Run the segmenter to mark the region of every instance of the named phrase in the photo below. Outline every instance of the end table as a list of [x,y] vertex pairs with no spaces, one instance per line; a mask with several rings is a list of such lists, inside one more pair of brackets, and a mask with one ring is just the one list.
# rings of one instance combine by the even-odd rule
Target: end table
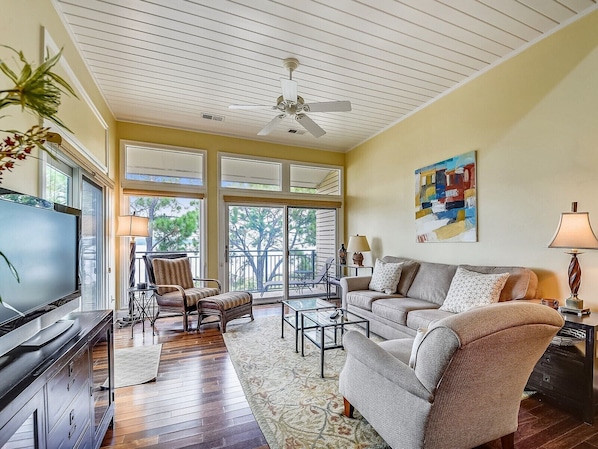
[[588,423],[593,424],[596,410],[598,405],[598,394],[594,393],[598,385],[598,380],[594,380],[596,353],[596,336],[598,328],[598,314],[580,316],[568,314],[564,314],[565,324],[536,365],[530,377],[527,388],[541,393],[546,399],[555,403]]
[[[155,336],[154,325],[156,316],[154,294],[158,290],[154,287],[149,286],[145,288],[132,287],[128,289],[129,299],[129,319],[131,323],[131,338],[133,338],[133,329],[136,322],[142,322],[142,331],[145,332],[145,319],[149,319],[152,329],[152,336]],[[137,316],[135,313],[136,309],[138,312]]]

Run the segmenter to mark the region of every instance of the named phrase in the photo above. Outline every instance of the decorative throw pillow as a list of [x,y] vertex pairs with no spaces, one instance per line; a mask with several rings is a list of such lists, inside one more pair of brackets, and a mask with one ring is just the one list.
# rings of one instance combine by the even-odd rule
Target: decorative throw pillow
[[417,329],[417,333],[414,340],[410,357],[409,362],[409,367],[413,369],[415,368],[417,353],[419,346],[427,332],[427,328],[421,328],[421,327]]
[[510,273],[492,274],[483,274],[467,270],[459,266],[450,284],[449,290],[440,310],[456,313],[463,312],[475,306],[486,305],[498,302],[502,290]]
[[371,290],[382,292],[389,294],[395,293],[399,282],[403,263],[386,263],[377,258],[376,261],[371,279],[370,281],[369,288]]

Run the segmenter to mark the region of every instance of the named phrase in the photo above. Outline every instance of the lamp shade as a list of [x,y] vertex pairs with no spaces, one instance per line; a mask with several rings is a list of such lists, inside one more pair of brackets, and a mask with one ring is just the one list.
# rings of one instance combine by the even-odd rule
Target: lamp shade
[[362,235],[357,235],[353,236],[350,236],[348,245],[347,250],[350,252],[356,252],[370,251],[370,247],[366,237]]
[[127,215],[125,216],[119,216],[118,218],[116,235],[124,237],[145,237],[149,236],[149,227],[148,229],[149,220],[147,217],[143,217],[134,215]]
[[587,249],[598,249],[598,241],[592,229],[589,219],[589,213],[585,212],[566,212],[561,214],[560,221],[556,232],[548,247],[552,248]]

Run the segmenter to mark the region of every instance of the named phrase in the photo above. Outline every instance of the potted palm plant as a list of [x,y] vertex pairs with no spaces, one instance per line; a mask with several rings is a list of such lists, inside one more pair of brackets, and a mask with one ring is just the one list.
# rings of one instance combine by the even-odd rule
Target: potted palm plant
[[[9,88],[0,90],[0,110],[13,106],[20,107],[21,111],[31,113],[38,118],[40,124],[36,124],[25,131],[0,129],[0,133],[4,134],[0,143],[0,184],[2,180],[3,171],[11,171],[15,168],[17,163],[24,160],[31,155],[32,150],[36,148],[51,154],[45,144],[50,129],[41,125],[44,118],[68,130],[57,116],[62,94],[66,93],[76,97],[75,93],[69,84],[52,70],[62,55],[62,50],[52,57],[48,55],[42,63],[36,69],[28,62],[23,53],[3,45],[18,56],[18,68],[16,72],[11,69],[5,60],[0,60],[0,71],[8,80]],[[19,281],[18,272],[5,255],[0,250],[0,259],[4,260],[13,276]],[[0,115],[1,120],[5,115]],[[2,299],[0,295],[0,304]]]

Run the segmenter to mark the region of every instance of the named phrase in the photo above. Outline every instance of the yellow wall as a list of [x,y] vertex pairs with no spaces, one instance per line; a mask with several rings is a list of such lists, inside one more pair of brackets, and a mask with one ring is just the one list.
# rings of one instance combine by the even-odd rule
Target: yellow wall
[[[598,12],[594,12],[479,77],[348,153],[346,161],[347,196],[346,226],[349,234],[366,234],[373,250],[368,256],[401,255],[427,261],[498,265],[521,265],[533,268],[540,276],[540,295],[562,299],[568,297],[567,268],[571,257],[560,250],[546,247],[555,232],[561,212],[569,211],[571,202],[579,201],[579,211],[588,211],[598,231],[598,176]],[[471,150],[477,150],[477,167],[478,243],[416,243],[414,217],[414,170]],[[580,296],[589,307],[598,308],[598,251],[589,251],[579,257],[583,272]]]
[[218,187],[217,176],[218,152],[245,154],[264,157],[343,166],[346,154],[279,145],[228,137],[130,123],[120,122],[117,125],[117,138],[119,139],[200,149],[207,152],[207,219],[208,270],[206,274],[210,277],[218,277],[218,254]]
[[[94,83],[50,0],[2,0],[0,19],[0,44],[22,51],[29,62],[35,66],[39,65],[45,52],[44,43],[44,28],[48,31],[53,41],[59,48],[63,48],[63,61],[67,62],[85,91],[109,128],[114,128],[116,122]],[[64,108],[59,111],[58,115],[73,132],[74,137],[86,145],[91,154],[105,154],[105,138],[102,142],[97,138],[89,139],[90,130],[94,130],[97,135],[98,121],[80,94],[79,99],[63,97]],[[4,175],[1,186],[25,193],[39,195],[38,178],[38,163],[33,157],[18,164],[13,173]],[[0,115],[11,115],[1,120],[0,129],[16,129],[24,131],[36,122],[32,116],[20,112],[19,108],[11,107],[1,111]],[[108,161],[102,160],[108,167],[111,175],[115,174],[116,162],[116,147],[113,133],[108,137],[109,151]],[[16,70],[18,66],[12,62],[17,60],[13,53],[6,49],[0,47],[0,58],[7,61],[12,70]],[[61,75],[66,76],[63,68],[58,64],[54,70]],[[7,83],[3,75],[0,80],[1,86],[6,87]],[[78,117],[76,122],[68,121],[69,117]],[[68,82],[75,87],[72,81],[67,77]]]
[[[368,258],[392,254],[439,262],[522,265],[534,268],[541,277],[541,295],[563,299],[568,291],[566,273],[569,257],[560,250],[545,247],[556,229],[560,212],[569,210],[571,201],[578,201],[580,210],[587,210],[594,221],[598,220],[598,202],[593,199],[598,186],[594,172],[598,166],[598,81],[598,12],[593,13],[490,71],[345,155],[177,130],[115,122],[49,0],[2,0],[1,43],[22,50],[32,62],[39,63],[42,50],[42,26],[46,27],[57,45],[64,48],[64,56],[109,127],[109,171],[112,178],[117,179],[117,146],[119,138],[203,149],[208,150],[208,235],[217,234],[216,152],[220,151],[342,165],[346,162],[347,197],[346,218],[347,234],[366,234],[373,249]],[[414,210],[414,170],[472,149],[477,151],[479,241],[475,243],[415,243]],[[38,164],[32,159],[19,165],[13,174],[5,175],[1,186],[38,195]],[[598,252],[590,251],[580,257],[584,274],[580,294],[593,309],[598,306]],[[2,127],[26,128],[33,123],[31,118],[11,110],[12,117],[2,119]],[[217,274],[217,243],[209,238],[209,275]],[[98,130],[90,117],[74,127],[75,137],[82,136],[88,128]],[[92,154],[102,154],[95,139],[90,143]],[[0,48],[0,58],[10,53]],[[74,111],[69,99],[69,114]]]

